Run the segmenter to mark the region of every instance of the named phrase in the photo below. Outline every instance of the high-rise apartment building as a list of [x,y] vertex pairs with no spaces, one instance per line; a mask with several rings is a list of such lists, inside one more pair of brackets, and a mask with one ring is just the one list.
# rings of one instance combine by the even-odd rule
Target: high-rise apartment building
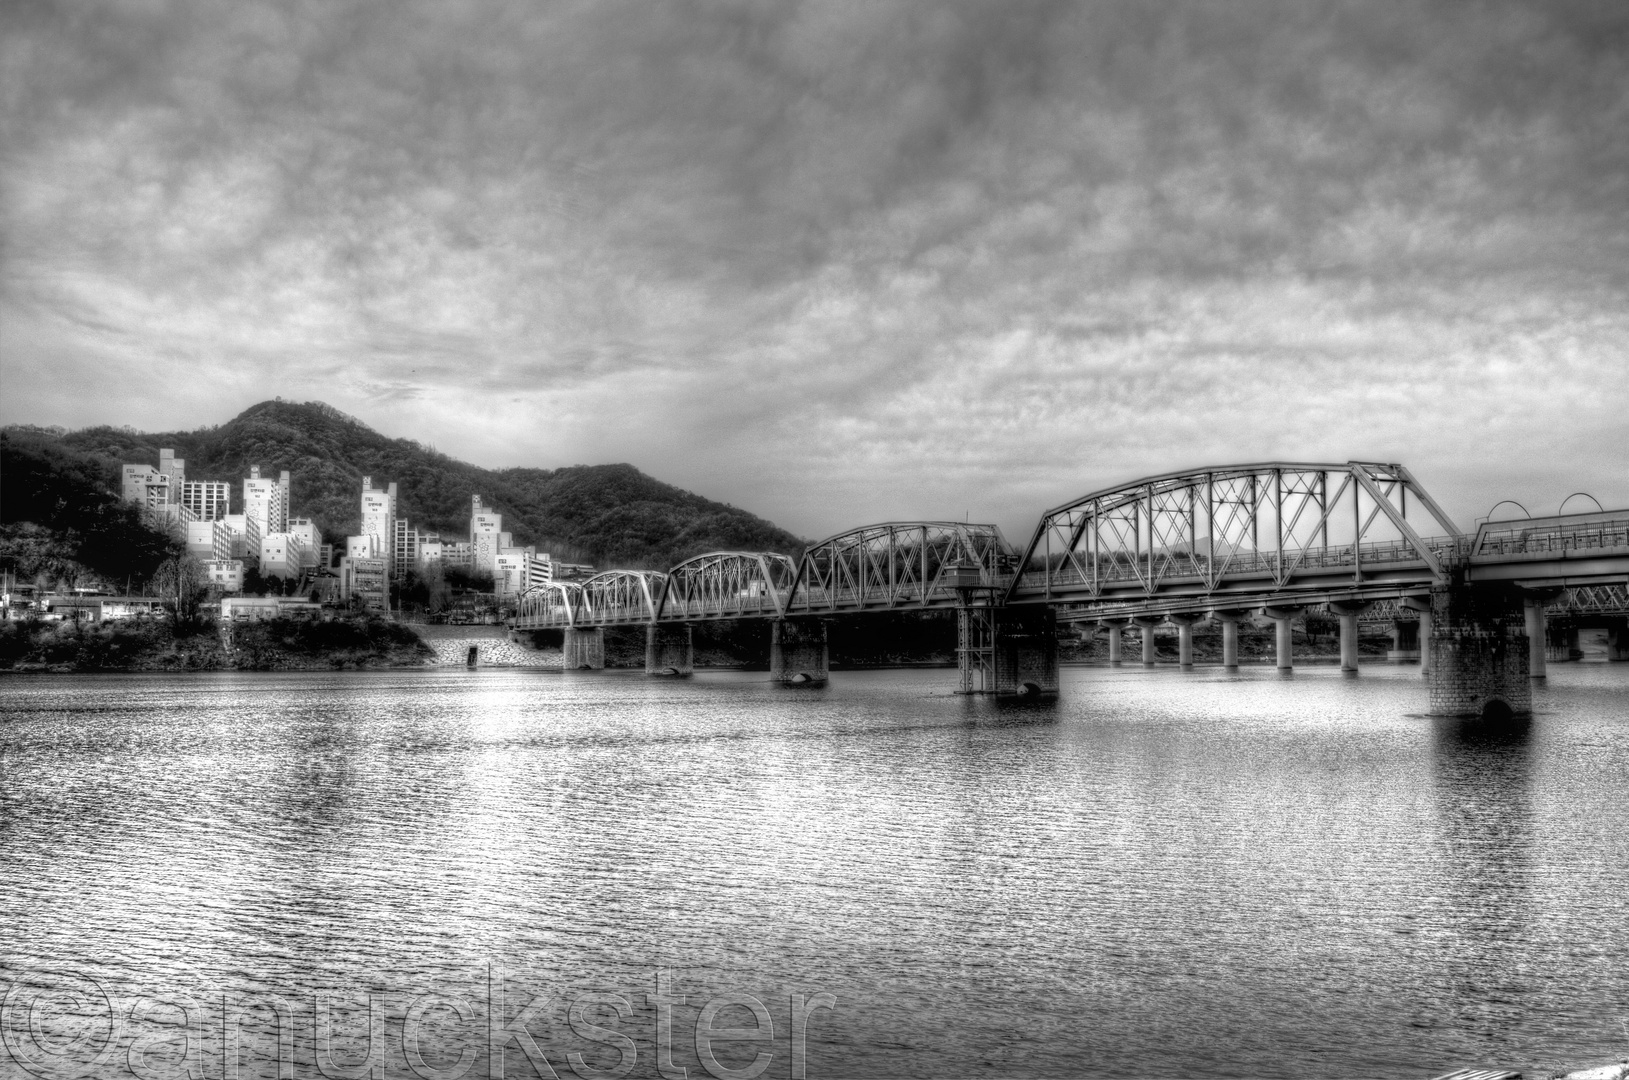
[[255,520],[262,540],[275,533],[288,532],[289,500],[289,472],[283,471],[277,480],[262,476],[259,465],[251,467],[251,476],[243,481],[243,498],[244,514]]
[[229,516],[230,484],[220,481],[186,481],[181,486],[180,500],[197,521],[214,521]]
[[224,519],[186,522],[185,527],[185,538],[188,554],[204,561],[223,561],[233,558],[233,532]]
[[310,518],[290,518],[288,524],[288,532],[300,541],[300,565],[303,570],[315,570],[318,566],[321,558],[322,538],[320,530]]
[[121,498],[141,508],[144,520],[150,527],[167,531],[184,539],[184,527],[197,516],[181,502],[185,482],[185,461],[175,457],[172,449],[160,449],[158,469],[144,464],[123,464],[121,472]]
[[496,559],[500,549],[511,545],[502,530],[502,516],[493,509],[482,504],[479,494],[472,496],[472,512],[470,522],[471,569],[475,572],[496,575]]
[[385,561],[387,575],[391,573],[395,561],[397,485],[391,481],[383,491],[372,486],[371,477],[364,477],[360,503],[361,517],[360,535],[375,537],[379,554]]

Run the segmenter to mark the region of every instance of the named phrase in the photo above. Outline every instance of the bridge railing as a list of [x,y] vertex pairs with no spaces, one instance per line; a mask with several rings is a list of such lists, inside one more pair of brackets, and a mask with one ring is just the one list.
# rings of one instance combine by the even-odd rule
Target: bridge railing
[[1629,547],[1629,515],[1615,511],[1562,519],[1544,519],[1484,523],[1479,529],[1472,552],[1476,556],[1544,554],[1596,549],[1618,549]]

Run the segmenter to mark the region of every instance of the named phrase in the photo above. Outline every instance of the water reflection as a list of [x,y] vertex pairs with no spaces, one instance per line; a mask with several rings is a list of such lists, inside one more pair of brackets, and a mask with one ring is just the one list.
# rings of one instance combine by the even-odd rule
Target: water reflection
[[1534,747],[1533,721],[1525,716],[1496,718],[1434,718],[1433,723],[1433,766],[1438,835],[1447,876],[1433,891],[1440,901],[1444,997],[1437,1019],[1459,1030],[1474,1032],[1495,1043],[1507,1042],[1506,1032],[1521,1017],[1523,999],[1532,988],[1521,942],[1537,915],[1533,894],[1535,874]]

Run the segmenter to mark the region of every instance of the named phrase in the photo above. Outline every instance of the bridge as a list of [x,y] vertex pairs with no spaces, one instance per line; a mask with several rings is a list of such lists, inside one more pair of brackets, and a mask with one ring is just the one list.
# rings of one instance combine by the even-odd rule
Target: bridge
[[1380,610],[1417,624],[1435,712],[1465,713],[1496,707],[1519,713],[1530,708],[1529,678],[1544,677],[1546,609],[1598,611],[1629,583],[1629,510],[1482,522],[1473,534],[1460,529],[1403,464],[1353,461],[1342,463],[1265,462],[1172,472],[1096,491],[1045,511],[1024,549],[1012,548],[995,525],[939,521],[889,522],[850,530],[809,545],[796,560],[782,553],[737,551],[702,554],[666,571],[610,570],[580,583],[556,582],[527,591],[511,624],[518,629],[560,628],[570,668],[603,666],[603,627],[634,624],[646,627],[648,672],[689,673],[691,625],[716,619],[772,620],[771,671],[783,682],[826,680],[826,617],[887,611],[954,610],[958,616],[960,685],[965,692],[1055,694],[1057,623],[1084,623],[1109,630],[1110,663],[1121,663],[1122,628],[1140,627],[1143,663],[1154,663],[1154,627],[1177,626],[1180,664],[1191,667],[1193,624],[1206,620],[1222,625],[1224,666],[1237,667],[1239,622],[1260,617],[1276,623],[1277,666],[1291,669],[1291,619],[1314,607],[1340,619],[1342,667],[1356,672],[1358,621]]

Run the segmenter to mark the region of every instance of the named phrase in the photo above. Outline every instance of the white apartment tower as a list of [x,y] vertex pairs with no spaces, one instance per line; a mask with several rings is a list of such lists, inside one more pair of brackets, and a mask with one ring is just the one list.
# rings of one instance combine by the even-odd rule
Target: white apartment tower
[[470,525],[471,570],[495,576],[497,572],[496,557],[503,548],[510,546],[510,537],[502,531],[502,516],[493,509],[482,504],[479,494],[472,496],[472,511]]
[[393,570],[396,530],[397,484],[391,481],[383,491],[372,486],[371,477],[364,477],[360,503],[361,517],[360,535],[375,538],[376,549],[384,561],[387,575]]
[[284,470],[276,481],[262,476],[259,465],[251,467],[250,477],[243,481],[243,500],[245,516],[255,521],[259,536],[265,538],[277,533],[286,533],[288,529],[289,501],[289,473]]

